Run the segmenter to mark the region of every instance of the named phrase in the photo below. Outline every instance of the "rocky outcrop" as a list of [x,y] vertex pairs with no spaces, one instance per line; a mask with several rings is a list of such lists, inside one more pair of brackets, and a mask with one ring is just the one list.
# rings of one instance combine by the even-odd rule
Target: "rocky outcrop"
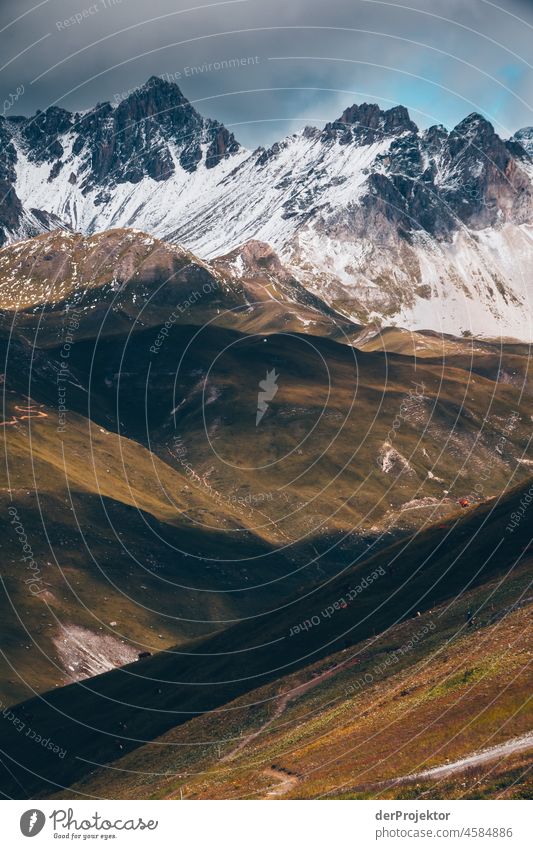
[[353,105],[345,110],[337,120],[326,125],[323,132],[323,140],[334,138],[339,140],[341,144],[357,143],[362,144],[370,144],[388,137],[392,137],[407,132],[417,133],[417,127],[411,120],[407,109],[401,105],[382,112],[378,105],[365,103],[360,105]]
[[442,151],[441,165],[447,178],[441,190],[443,201],[449,204],[456,216],[463,222],[476,229],[493,226],[503,222],[523,223],[531,220],[533,209],[532,201],[533,193],[530,179],[506,144],[495,132],[491,124],[480,115],[474,113],[461,122],[450,134]]
[[533,157],[533,127],[527,127],[518,131],[513,137],[512,141],[522,147],[530,157]]

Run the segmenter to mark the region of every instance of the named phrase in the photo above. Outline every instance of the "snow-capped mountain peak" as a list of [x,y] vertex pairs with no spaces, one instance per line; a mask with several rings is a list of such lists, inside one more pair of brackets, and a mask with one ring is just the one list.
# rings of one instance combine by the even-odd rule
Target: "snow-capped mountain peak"
[[533,259],[533,163],[530,157],[532,130],[523,130],[504,142],[483,116],[473,112],[450,131],[439,125],[420,132],[403,105],[384,110],[374,104],[352,105],[323,129],[309,127],[265,149],[247,152],[224,126],[199,114],[175,84],[153,77],[114,106],[105,102],[82,114],[53,107],[32,117],[0,120],[0,180],[3,200],[0,206],[0,237],[9,242],[58,225],[88,234],[115,227],[135,227],[189,248],[204,259],[222,255],[253,239],[270,244],[299,279],[312,290],[359,321],[378,321],[456,333],[463,331],[529,338],[530,269]]

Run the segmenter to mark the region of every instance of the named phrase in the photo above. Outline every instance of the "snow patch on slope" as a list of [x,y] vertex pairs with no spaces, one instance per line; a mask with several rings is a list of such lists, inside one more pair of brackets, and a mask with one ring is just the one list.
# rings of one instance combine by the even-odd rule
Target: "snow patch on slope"
[[138,659],[138,651],[124,642],[108,634],[97,634],[81,626],[67,625],[62,627],[61,635],[57,637],[54,641],[58,655],[70,679],[77,681],[105,672]]

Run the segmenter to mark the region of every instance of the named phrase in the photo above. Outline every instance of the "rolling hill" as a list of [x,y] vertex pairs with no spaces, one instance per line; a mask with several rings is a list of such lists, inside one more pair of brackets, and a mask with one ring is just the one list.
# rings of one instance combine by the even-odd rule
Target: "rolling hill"
[[[0,250],[0,345],[4,364],[2,429],[5,460],[1,483],[4,508],[15,507],[43,581],[43,593],[28,593],[28,569],[14,524],[5,535],[3,609],[6,626],[2,696],[7,704],[124,663],[140,652],[170,647],[221,629],[242,617],[265,616],[297,591],[304,594],[319,580],[333,578],[359,559],[457,511],[460,498],[475,504],[499,494],[510,480],[525,481],[529,473],[529,350],[524,346],[357,327],[306,291],[266,246],[257,244],[209,263],[139,232],[115,231],[90,238],[58,232]],[[257,426],[258,386],[271,369],[278,375],[276,392]]]

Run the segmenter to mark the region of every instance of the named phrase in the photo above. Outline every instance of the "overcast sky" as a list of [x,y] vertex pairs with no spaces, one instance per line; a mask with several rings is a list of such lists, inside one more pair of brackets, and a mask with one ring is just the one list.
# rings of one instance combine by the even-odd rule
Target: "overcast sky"
[[[533,121],[533,0],[344,0],[232,0],[210,3],[206,0],[54,0],[1,0],[0,23],[3,113],[28,115],[53,103],[72,110],[86,109],[103,100],[113,101],[154,74],[172,78],[202,114],[222,120],[247,147],[268,144],[308,123],[321,125],[339,115],[346,106],[365,101],[388,107],[398,103],[405,104],[420,127],[439,122],[451,127],[473,110],[485,113],[504,137]],[[18,89],[17,103],[10,104]]]

